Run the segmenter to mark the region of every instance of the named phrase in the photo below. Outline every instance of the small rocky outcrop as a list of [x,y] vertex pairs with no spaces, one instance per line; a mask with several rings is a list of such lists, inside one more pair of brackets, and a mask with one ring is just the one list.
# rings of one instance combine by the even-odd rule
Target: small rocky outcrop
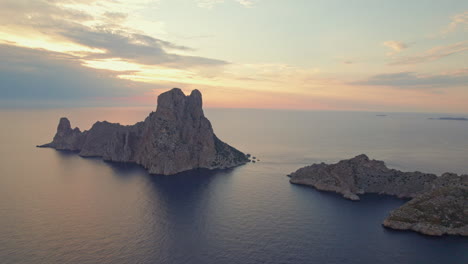
[[352,200],[359,200],[358,194],[369,193],[375,193],[393,195],[403,198],[410,198],[414,197],[423,191],[426,185],[434,181],[437,177],[437,175],[418,172],[403,172],[393,169],[388,169],[383,161],[372,160],[363,154],[350,159],[341,161],[335,164],[329,164],[322,163],[304,167],[289,175],[291,183],[312,186],[319,190],[327,191],[331,191],[342,194],[346,198]]
[[95,123],[90,130],[81,132],[78,128],[72,129],[69,120],[65,118],[61,118],[55,135],[52,142],[37,147],[48,147],[63,150],[77,151],[80,156],[87,157],[100,157],[108,161],[137,163],[141,165],[152,174],[160,174],[169,175],[197,168],[216,169],[230,168],[247,163],[248,159],[245,154],[218,139],[214,133],[210,122],[204,115],[202,107],[202,95],[198,90],[194,90],[188,97],[177,87],[167,92],[160,94],[158,98],[157,111],[153,112],[143,121],[130,126],[125,126],[104,121]]
[[418,172],[404,172],[387,168],[383,161],[371,160],[365,155],[360,155],[350,159],[341,161],[335,164],[328,165],[323,163],[304,167],[289,175],[291,183],[311,186],[319,190],[336,192],[351,200],[359,200],[358,194],[373,193],[393,195],[403,198],[414,198],[401,207],[393,211],[383,223],[385,227],[401,230],[411,230],[425,234],[438,236],[446,234],[468,236],[468,175],[459,175],[451,173],[446,173],[439,177],[435,175]]

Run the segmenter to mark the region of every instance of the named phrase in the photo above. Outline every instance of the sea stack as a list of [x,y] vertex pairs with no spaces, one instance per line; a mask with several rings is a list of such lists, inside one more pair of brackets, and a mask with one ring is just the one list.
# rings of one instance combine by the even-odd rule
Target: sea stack
[[159,95],[156,112],[152,112],[144,121],[130,126],[125,126],[104,121],[95,123],[90,130],[81,132],[78,128],[72,129],[69,120],[65,118],[61,118],[55,135],[52,142],[38,147],[48,147],[60,150],[77,151],[80,156],[87,157],[101,157],[107,161],[135,163],[144,167],[152,174],[170,175],[189,170],[201,168],[212,169],[226,169],[247,163],[248,159],[245,154],[218,139],[214,133],[210,122],[204,115],[202,107],[202,95],[198,90],[194,90],[187,97],[178,87]]

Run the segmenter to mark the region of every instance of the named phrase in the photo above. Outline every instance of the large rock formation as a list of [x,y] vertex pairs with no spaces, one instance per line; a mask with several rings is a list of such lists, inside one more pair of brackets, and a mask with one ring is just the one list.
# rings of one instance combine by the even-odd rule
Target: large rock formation
[[401,230],[410,230],[429,235],[442,235],[446,234],[468,236],[468,175],[458,175],[451,173],[446,173],[439,177],[435,175],[418,172],[404,172],[387,168],[383,161],[371,160],[365,155],[360,155],[348,160],[343,160],[335,164],[328,165],[323,163],[304,167],[289,175],[291,183],[311,186],[319,190],[330,191],[342,194],[346,199],[359,200],[358,194],[369,193],[375,193],[393,195],[404,198],[415,198],[393,211],[383,224],[386,227]]
[[161,174],[168,175],[197,168],[218,169],[224,169],[244,164],[249,161],[245,154],[228,145],[217,138],[208,119],[204,115],[202,108],[202,94],[197,90],[193,90],[191,94],[187,97],[178,87],[159,95],[156,113],[152,112],[144,121],[131,126],[125,126],[104,121],[95,123],[90,130],[82,132],[77,128],[72,129],[69,120],[61,117],[53,142],[38,147],[50,147],[59,150],[65,150],[78,151],[80,156],[89,157],[93,156],[101,157],[105,160],[119,162],[128,162],[140,164],[152,174]]

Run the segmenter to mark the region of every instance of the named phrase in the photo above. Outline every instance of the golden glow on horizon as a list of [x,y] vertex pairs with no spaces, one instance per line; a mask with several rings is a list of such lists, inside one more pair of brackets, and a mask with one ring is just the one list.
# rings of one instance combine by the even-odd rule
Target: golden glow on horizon
[[[95,60],[83,60],[83,66],[100,69],[124,72],[117,77],[124,79],[140,82],[151,83],[170,82],[186,84],[203,85],[215,87],[230,87],[234,89],[240,87],[254,87],[246,90],[274,92],[274,91],[281,92],[287,84],[297,88],[290,93],[321,94],[325,93],[323,89],[316,89],[320,87],[328,87],[332,85],[339,85],[338,81],[322,79],[313,79],[310,77],[319,72],[319,69],[300,69],[287,65],[280,64],[256,65],[252,64],[246,65],[230,65],[224,66],[225,70],[221,76],[210,77],[210,73],[204,73],[202,69],[187,70],[181,69],[176,69],[163,66],[150,66],[126,61],[119,58]],[[329,90],[324,94],[328,94]]]

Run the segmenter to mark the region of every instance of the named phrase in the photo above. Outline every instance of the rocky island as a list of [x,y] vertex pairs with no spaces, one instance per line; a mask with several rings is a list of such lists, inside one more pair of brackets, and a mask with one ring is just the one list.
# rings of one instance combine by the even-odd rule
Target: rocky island
[[468,118],[460,117],[442,117],[438,118],[428,118],[431,120],[443,120],[458,121],[468,121]]
[[328,191],[332,191],[341,194],[346,198],[352,200],[359,200],[358,194],[371,193],[375,193],[393,195],[403,198],[413,198],[424,190],[427,185],[437,179],[437,175],[418,172],[403,172],[396,170],[387,168],[383,161],[371,160],[366,155],[362,154],[351,159],[339,161],[338,163],[329,165],[324,163],[316,164],[302,168],[289,175],[291,183],[312,186],[319,190]]
[[157,174],[170,175],[189,170],[201,168],[212,169],[225,169],[244,164],[249,161],[245,154],[230,146],[219,139],[214,133],[210,122],[204,115],[202,107],[202,95],[198,90],[194,90],[187,97],[178,87],[159,95],[157,102],[157,110],[153,112],[143,121],[130,126],[121,125],[117,123],[101,122],[95,123],[90,130],[81,132],[79,128],[72,129],[70,122],[67,118],[61,118],[55,135],[52,142],[37,147],[47,147],[62,150],[76,151],[82,157],[100,157],[107,161],[135,163],[140,165],[147,169],[150,174]]
[[393,211],[383,224],[386,227],[401,230],[411,230],[429,235],[442,235],[446,234],[468,236],[468,175],[458,175],[450,173],[446,173],[439,177],[433,174],[418,172],[404,172],[388,168],[383,161],[372,160],[363,154],[347,160],[343,160],[335,164],[329,164],[322,163],[304,167],[289,175],[291,183],[310,186],[319,190],[335,192],[350,200],[359,200],[359,194],[370,193],[392,195],[402,198],[414,198],[401,207]]

